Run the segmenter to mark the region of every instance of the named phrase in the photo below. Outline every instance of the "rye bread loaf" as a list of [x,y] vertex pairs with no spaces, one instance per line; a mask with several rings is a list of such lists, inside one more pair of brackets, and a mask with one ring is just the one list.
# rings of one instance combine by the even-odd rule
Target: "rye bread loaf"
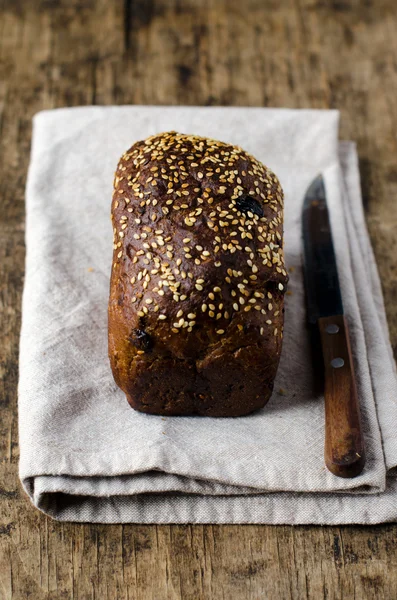
[[283,193],[277,177],[266,167],[239,147],[202,137],[180,134],[172,131],[154,136],[134,144],[121,158],[115,175],[111,217],[114,235],[114,249],[108,313],[110,363],[116,383],[125,393],[132,407],[143,412],[165,415],[241,416],[263,407],[270,398],[281,352],[283,325],[283,301],[287,279],[283,257]]

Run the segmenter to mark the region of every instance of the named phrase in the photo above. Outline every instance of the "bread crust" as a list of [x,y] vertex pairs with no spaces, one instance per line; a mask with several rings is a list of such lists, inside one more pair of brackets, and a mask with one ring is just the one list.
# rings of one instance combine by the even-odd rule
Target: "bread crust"
[[114,248],[108,312],[109,359],[116,384],[124,391],[131,406],[139,411],[162,415],[201,415],[225,417],[241,416],[263,407],[270,397],[281,353],[285,288],[288,279],[283,258],[283,193],[277,177],[266,167],[239,147],[202,137],[166,132],[135,143],[121,158],[115,174],[111,216],[114,236]]

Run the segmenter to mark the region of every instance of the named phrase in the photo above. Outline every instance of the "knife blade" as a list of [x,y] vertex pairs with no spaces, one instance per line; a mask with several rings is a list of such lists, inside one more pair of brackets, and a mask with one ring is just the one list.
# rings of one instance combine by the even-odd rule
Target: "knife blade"
[[302,217],[304,279],[307,305],[307,317],[310,328],[315,328],[320,340],[323,360],[323,373],[325,408],[325,442],[324,453],[326,466],[334,474],[341,477],[354,477],[362,472],[365,462],[365,452],[355,374],[348,327],[344,313],[331,227],[326,198],[326,191],[322,175],[319,175],[310,185],[304,197]]

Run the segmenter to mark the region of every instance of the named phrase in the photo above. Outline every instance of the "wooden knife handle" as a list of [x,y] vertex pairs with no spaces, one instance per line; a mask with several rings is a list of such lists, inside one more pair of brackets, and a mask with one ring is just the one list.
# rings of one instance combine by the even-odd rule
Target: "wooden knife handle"
[[325,462],[328,469],[334,474],[341,477],[350,478],[359,475],[363,469],[365,462],[365,451],[361,425],[359,405],[347,323],[343,315],[332,316],[318,319],[325,373]]

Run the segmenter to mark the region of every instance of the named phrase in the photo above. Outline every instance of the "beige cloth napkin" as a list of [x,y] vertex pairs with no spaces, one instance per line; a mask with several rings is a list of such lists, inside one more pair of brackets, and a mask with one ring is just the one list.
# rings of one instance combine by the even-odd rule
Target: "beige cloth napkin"
[[[27,213],[27,252],[20,354],[19,412],[21,481],[35,506],[59,520],[102,522],[171,523],[374,523],[397,519],[397,482],[392,470],[397,464],[397,387],[379,280],[364,221],[355,146],[349,142],[338,143],[338,111],[243,108],[147,107],[132,106],[61,109],[36,114],[26,197]],[[107,305],[112,248],[112,234],[109,217],[113,175],[119,156],[135,141],[169,129],[209,136],[240,145],[277,172],[285,192],[285,244],[287,265],[291,269],[282,358],[271,401],[263,410],[244,418],[228,419],[150,416],[133,411],[113,381],[107,356]],[[367,451],[367,464],[362,474],[353,480],[336,478],[323,467],[324,401],[313,395],[302,281],[300,213],[305,189],[320,171],[325,177],[344,305],[351,331]]]

